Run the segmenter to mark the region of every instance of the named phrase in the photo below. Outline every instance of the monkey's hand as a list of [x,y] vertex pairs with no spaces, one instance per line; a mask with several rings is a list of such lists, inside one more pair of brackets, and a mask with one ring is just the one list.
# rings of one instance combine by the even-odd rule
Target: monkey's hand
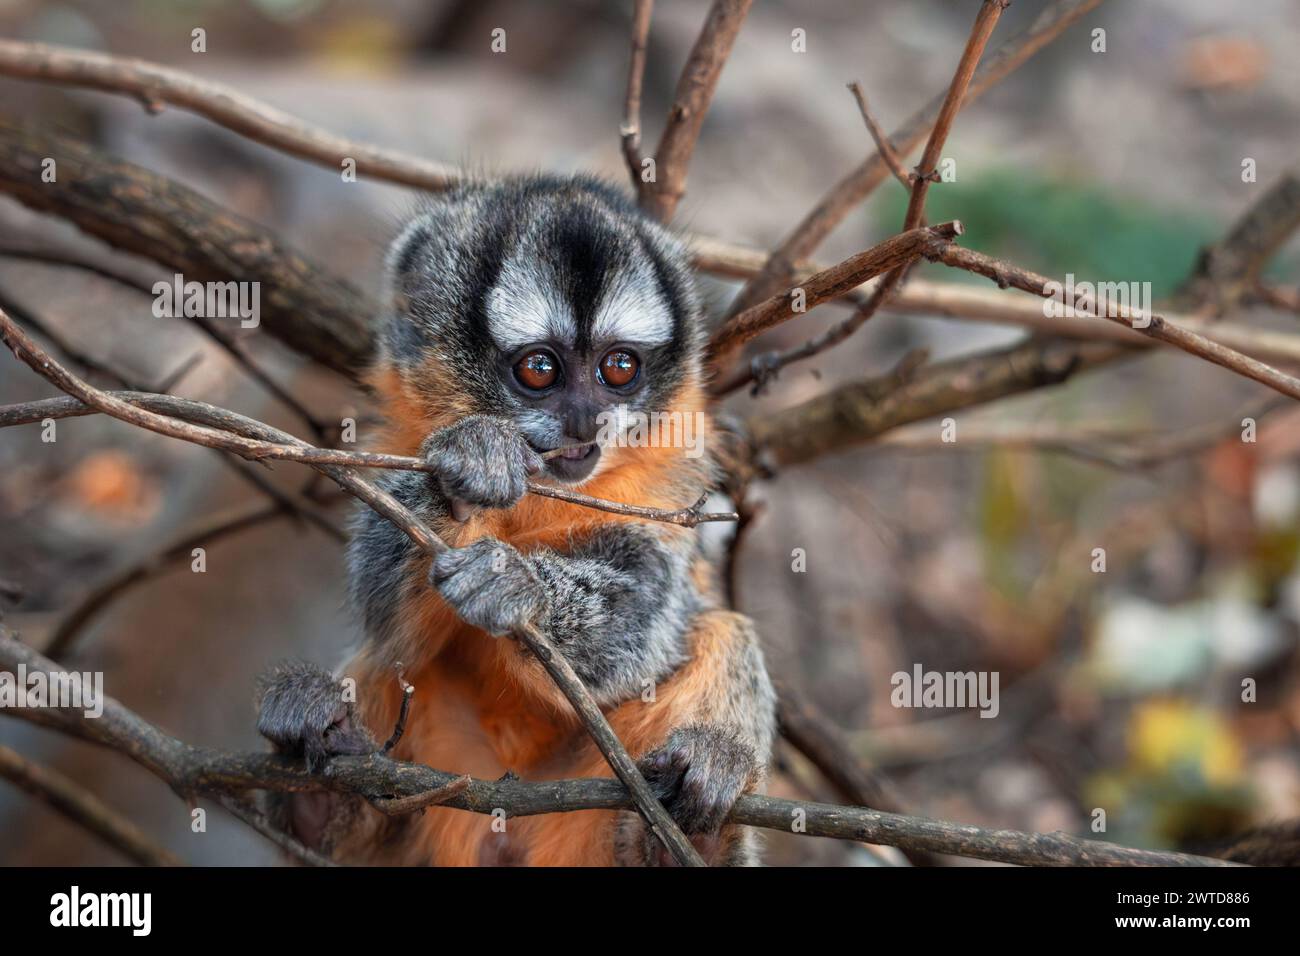
[[[278,753],[304,758],[311,771],[330,756],[345,754],[365,755],[377,749],[375,741],[357,718],[353,703],[345,699],[342,683],[317,666],[301,662],[285,662],[260,677],[258,731],[271,742]],[[307,846],[327,852],[336,838],[353,824],[360,800],[323,790],[269,795],[266,806],[275,824],[294,833]]]
[[[641,759],[639,767],[655,794],[708,863],[725,862],[729,843],[723,837],[723,824],[738,798],[757,783],[762,772],[752,748],[727,730],[716,726],[687,726],[674,731],[665,744]],[[646,834],[646,860],[651,865],[673,865],[673,859],[655,837]]]
[[452,549],[434,557],[430,571],[430,582],[466,622],[494,636],[504,636],[527,623],[545,626],[550,614],[550,600],[545,586],[527,558],[510,545],[492,537],[483,537],[464,547]]
[[258,732],[273,744],[278,753],[305,758],[309,769],[314,769],[330,756],[344,754],[364,755],[377,749],[375,742],[356,717],[354,704],[346,700],[341,682],[319,667],[303,662],[284,662],[260,677],[258,700],[259,709]]
[[459,521],[466,520],[475,506],[504,508],[512,506],[526,493],[528,477],[541,471],[544,463],[540,455],[532,449],[516,426],[505,419],[486,415],[471,415],[429,436],[420,449],[434,469],[433,475],[443,493],[450,502],[453,517]]

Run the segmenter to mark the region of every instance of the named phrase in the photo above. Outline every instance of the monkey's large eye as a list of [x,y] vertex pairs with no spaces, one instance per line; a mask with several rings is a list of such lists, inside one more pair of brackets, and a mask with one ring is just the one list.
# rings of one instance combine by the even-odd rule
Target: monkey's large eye
[[536,350],[525,355],[514,365],[514,375],[521,385],[531,390],[540,391],[549,388],[557,381],[559,374],[558,362],[553,354],[544,350]]
[[640,366],[639,360],[635,354],[623,349],[613,349],[605,354],[600,361],[598,367],[598,375],[601,381],[608,386],[615,388],[625,387],[637,378]]

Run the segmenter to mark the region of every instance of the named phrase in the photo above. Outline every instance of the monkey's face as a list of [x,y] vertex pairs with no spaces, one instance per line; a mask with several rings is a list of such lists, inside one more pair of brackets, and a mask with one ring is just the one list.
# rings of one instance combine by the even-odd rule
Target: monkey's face
[[514,418],[534,449],[543,453],[564,449],[547,460],[547,473],[565,482],[582,482],[594,473],[604,454],[614,454],[630,420],[629,410],[644,407],[646,396],[654,391],[649,385],[656,349],[651,343],[611,339],[581,350],[575,344],[548,338],[500,354],[502,379],[515,394],[518,408]]
[[388,352],[429,353],[440,372],[430,388],[443,391],[454,378],[463,410],[511,418],[537,452],[563,451],[547,457],[546,476],[565,483],[580,483],[636,452],[639,442],[664,441],[642,426],[677,412],[679,422],[699,381],[699,308],[683,248],[660,227],[647,221],[609,189],[586,183],[526,180],[478,190],[450,204],[421,229],[418,219],[399,243],[392,261],[399,276],[405,276],[411,340],[395,343],[389,334]]

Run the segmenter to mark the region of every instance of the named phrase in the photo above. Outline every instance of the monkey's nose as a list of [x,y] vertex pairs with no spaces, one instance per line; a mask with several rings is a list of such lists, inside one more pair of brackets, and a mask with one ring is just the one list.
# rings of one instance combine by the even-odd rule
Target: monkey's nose
[[600,428],[599,416],[601,409],[598,405],[585,405],[572,407],[565,417],[565,444],[577,444],[593,442],[597,438]]

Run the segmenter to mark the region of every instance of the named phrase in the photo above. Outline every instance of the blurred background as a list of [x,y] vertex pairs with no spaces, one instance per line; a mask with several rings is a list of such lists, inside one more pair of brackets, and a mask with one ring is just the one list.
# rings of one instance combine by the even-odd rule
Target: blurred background
[[[1094,807],[1107,810],[1107,840],[1173,847],[1300,812],[1300,695],[1296,647],[1300,610],[1300,415],[1284,410],[1266,420],[1254,445],[1232,437],[1153,468],[1114,468],[1075,457],[996,447],[912,450],[877,444],[791,470],[755,489],[762,508],[740,551],[739,605],[757,620],[773,673],[800,690],[846,731],[861,757],[890,777],[912,812],[991,826],[1087,833]],[[1227,5],[1213,0],[1110,0],[961,114],[946,148],[958,178],[930,190],[929,220],[962,219],[965,244],[1047,274],[1150,282],[1157,298],[1173,294],[1205,246],[1300,157],[1300,3],[1282,0]],[[208,543],[205,574],[155,556],[203,529],[257,509],[265,500],[216,453],[94,417],[60,422],[52,445],[33,427],[0,431],[0,579],[23,597],[5,602],[5,620],[37,648],[72,631],[66,666],[105,672],[107,692],[180,738],[204,746],[260,749],[252,710],[253,677],[282,656],[302,656],[332,667],[360,632],[345,605],[341,528],[351,509],[322,485],[306,489],[319,520],[263,519]],[[593,0],[44,0],[0,0],[0,35],[147,58],[220,81],[339,134],[487,172],[593,170],[625,184],[619,141],[631,4]],[[971,2],[756,2],[725,69],[695,157],[677,223],[690,230],[770,249],[832,184],[873,150],[845,84],[858,79],[884,128],[894,129],[946,87],[978,4]],[[174,108],[152,117],[128,98],[0,79],[0,115],[48,123],[185,184],[261,225],[366,290],[375,291],[383,249],[417,201],[414,192],[299,162]],[[147,284],[171,275],[0,196],[0,290],[7,310],[21,309],[101,365],[93,382],[173,388],[313,438],[309,423],[191,325],[153,317],[149,297],[99,275],[3,255],[3,249],[60,248]],[[962,429],[986,423],[1097,424],[1167,433],[1198,424],[1231,424],[1259,388],[1185,355],[1160,352],[960,416]],[[159,781],[122,758],[12,720],[0,720],[0,742],[72,776],[192,863],[274,863],[271,845],[211,804],[207,834],[191,833],[189,809]],[[823,359],[791,368],[761,398],[731,397],[744,415],[793,404],[845,379],[885,371],[917,345],[940,359],[1017,340],[1015,328],[887,313]],[[13,787],[0,782],[0,864],[110,864],[121,857]],[[349,415],[367,428],[374,415],[349,384],[253,331],[240,342],[327,433]],[[703,2],[657,0],[650,38],[643,117],[647,148],[656,141],[679,71],[707,10]],[[1000,715],[894,708],[889,677],[920,662],[926,670],[994,670],[1001,675]],[[816,256],[830,263],[893,234],[903,218],[904,190],[886,181]],[[771,835],[771,863],[843,865],[898,860],[849,843]],[[836,799],[801,757],[782,748],[770,791]],[[0,403],[46,397],[52,390],[7,353],[0,355]],[[763,343],[793,345],[845,313],[827,305]],[[998,26],[990,50],[1029,24],[1042,4],[1017,0]],[[1233,320],[1292,331],[1298,316],[1256,306]],[[1293,241],[1270,266],[1270,278],[1295,288],[1300,245]],[[297,495],[308,474],[284,463],[256,477]],[[736,286],[704,279],[714,312],[724,310]],[[207,30],[207,53],[190,52],[190,30]],[[1259,183],[1241,182],[1244,156],[1257,160]],[[929,264],[917,276],[974,281]],[[1258,701],[1242,703],[1242,678],[1258,682]],[[494,28],[506,29],[507,52],[490,52]],[[1096,547],[1107,549],[1106,573],[1089,570]],[[791,572],[792,549],[805,549],[807,572]],[[791,51],[793,29],[806,30],[807,53]],[[1091,51],[1095,27],[1106,29],[1106,52]]]

